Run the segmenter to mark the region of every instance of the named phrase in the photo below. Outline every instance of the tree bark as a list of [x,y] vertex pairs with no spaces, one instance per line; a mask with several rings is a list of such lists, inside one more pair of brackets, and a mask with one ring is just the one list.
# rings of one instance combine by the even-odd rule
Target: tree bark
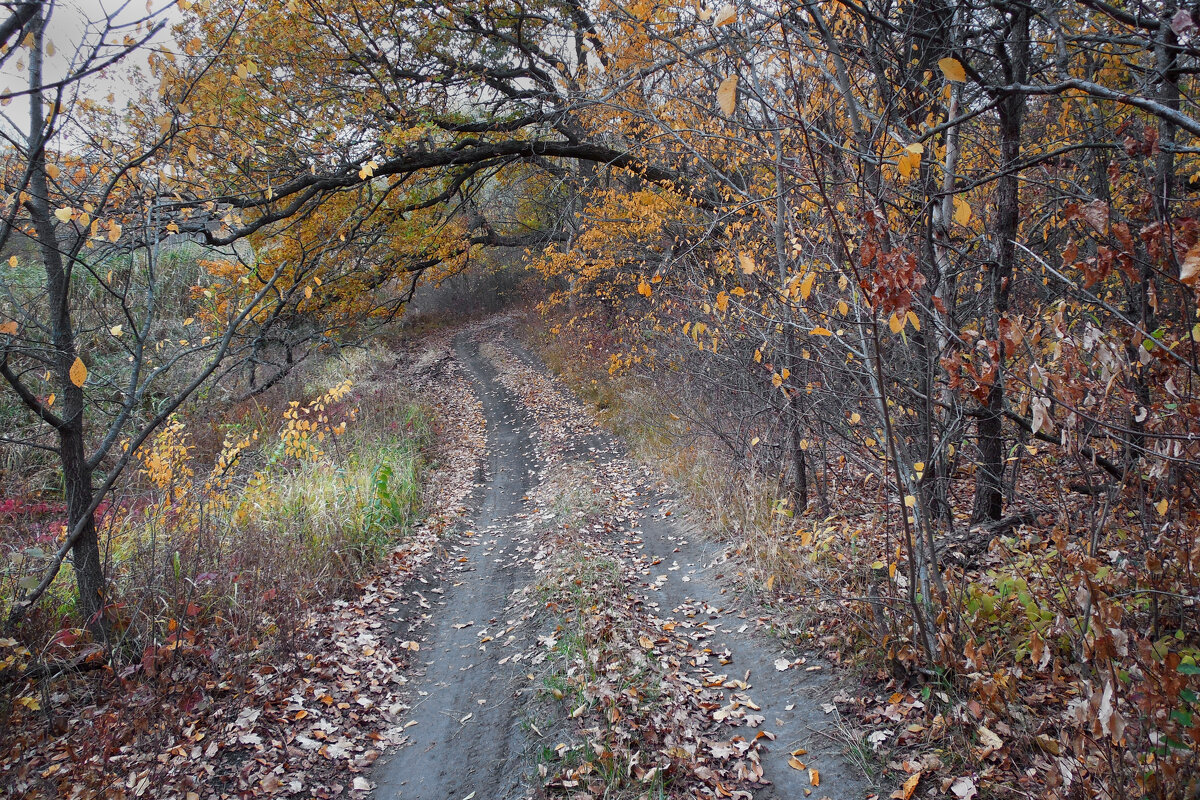
[[29,28],[34,40],[30,53],[30,128],[28,142],[31,170],[27,208],[34,226],[38,248],[46,275],[47,305],[53,350],[53,371],[61,388],[63,407],[61,421],[56,425],[64,491],[68,514],[68,530],[73,530],[83,521],[82,532],[72,546],[72,564],[75,572],[80,614],[93,633],[103,634],[104,579],[94,516],[91,510],[94,497],[91,470],[86,456],[84,434],[84,392],[70,377],[71,369],[77,356],[70,307],[70,270],[64,262],[55,226],[51,219],[45,150],[47,135],[42,84],[42,45],[44,22],[43,10],[39,8],[30,21]]
[[[990,317],[988,321],[988,335],[996,344],[996,374],[977,424],[977,440],[980,459],[972,515],[972,521],[999,520],[1003,513],[1005,360],[1005,348],[999,333],[999,320],[1007,312],[1016,262],[1016,242],[1020,219],[1018,162],[1020,158],[1021,130],[1026,97],[1021,91],[1008,90],[998,106],[1002,171],[997,183],[996,224],[994,235],[994,258],[989,270]],[[1029,44],[1030,9],[1026,4],[1015,7],[1001,52],[1006,56],[1004,79],[1008,85],[1026,83],[1030,57]]]

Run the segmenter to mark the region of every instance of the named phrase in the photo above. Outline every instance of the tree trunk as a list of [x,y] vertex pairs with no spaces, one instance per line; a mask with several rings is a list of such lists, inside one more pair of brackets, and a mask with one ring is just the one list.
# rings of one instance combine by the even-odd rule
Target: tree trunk
[[798,516],[807,510],[809,499],[807,471],[805,453],[801,445],[803,439],[804,429],[801,418],[801,409],[797,397],[792,397],[791,402],[792,453],[794,469],[793,503],[795,514]]
[[[977,423],[977,439],[980,458],[972,516],[974,522],[1000,519],[1003,514],[1004,433],[1003,422],[1005,387],[1005,348],[999,333],[999,321],[1007,311],[1016,262],[1016,240],[1020,222],[1019,181],[1016,166],[1019,162],[1025,95],[1019,92],[1007,92],[998,106],[1002,171],[997,184],[996,225],[994,237],[994,260],[989,269],[989,283],[991,310],[988,321],[988,337],[996,343],[996,375]],[[1028,74],[1030,13],[1028,5],[1016,6],[1009,25],[1003,50],[1007,58],[1004,78],[1007,83],[1025,83]]]
[[79,599],[79,613],[93,633],[103,634],[104,581],[95,522],[91,509],[94,498],[92,475],[85,452],[84,431],[84,396],[82,386],[77,386],[71,378],[71,370],[77,356],[70,307],[70,276],[51,216],[45,154],[46,128],[42,82],[43,11],[39,9],[28,24],[34,40],[30,52],[30,128],[28,142],[31,171],[27,204],[45,272],[48,321],[53,348],[53,371],[61,388],[63,414],[55,426],[59,440],[59,454],[68,514],[68,530],[72,531],[83,522],[82,531],[73,544],[71,552]]
[[72,547],[71,554],[77,587],[80,613],[87,627],[95,633],[101,633],[105,628],[103,614],[105,583],[100,554],[97,530],[94,517],[90,512],[94,497],[91,471],[87,466],[83,445],[82,426],[73,426],[60,432],[61,459],[68,512],[68,529],[72,530],[84,519],[84,528]]

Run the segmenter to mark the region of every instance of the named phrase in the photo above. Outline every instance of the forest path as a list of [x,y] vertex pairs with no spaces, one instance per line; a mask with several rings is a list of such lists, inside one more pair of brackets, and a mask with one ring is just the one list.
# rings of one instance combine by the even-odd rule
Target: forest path
[[[750,609],[738,607],[720,577],[732,567],[726,548],[707,542],[681,522],[677,500],[657,485],[649,470],[633,465],[620,444],[597,427],[568,389],[548,377],[541,362],[509,338],[502,317],[490,326],[475,326],[455,339],[455,355],[482,401],[488,436],[487,477],[479,490],[476,527],[450,547],[450,570],[439,600],[419,615],[428,626],[415,661],[425,672],[413,678],[414,694],[407,724],[410,744],[375,766],[376,798],[505,799],[538,795],[529,711],[538,687],[528,681],[530,665],[540,662],[535,604],[528,601],[537,571],[544,570],[547,545],[531,522],[531,497],[547,468],[568,463],[626,504],[626,522],[608,536],[641,607],[661,630],[678,631],[721,659],[721,669],[743,685],[729,690],[727,703],[750,696],[762,721],[751,731],[735,715],[732,732],[753,740],[758,731],[770,731],[777,739],[759,748],[764,783],[754,790],[754,798],[865,798],[871,791],[861,772],[844,759],[830,700],[829,669],[814,659],[788,654]],[[788,764],[793,751],[800,751],[805,770]]]
[[531,437],[532,419],[515,397],[496,381],[494,367],[479,355],[479,343],[470,334],[459,334],[454,343],[455,358],[466,371],[483,406],[488,438],[486,477],[474,528],[454,537],[448,575],[441,586],[419,593],[425,612],[408,621],[410,632],[427,622],[431,625],[413,658],[417,669],[412,707],[405,721],[409,744],[375,768],[376,797],[421,800],[461,800],[466,797],[505,799],[525,795],[520,782],[529,770],[524,761],[518,684],[521,674],[508,659],[523,640],[524,621],[510,601],[528,581],[529,533],[524,523],[528,493],[533,484],[535,459]]

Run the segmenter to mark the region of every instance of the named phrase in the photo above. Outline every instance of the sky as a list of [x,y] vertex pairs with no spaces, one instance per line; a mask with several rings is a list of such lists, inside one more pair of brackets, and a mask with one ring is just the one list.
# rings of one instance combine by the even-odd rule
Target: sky
[[[131,24],[157,13],[156,19],[167,19],[168,25],[180,19],[180,13],[173,2],[164,0],[58,0],[54,5],[46,30],[46,40],[53,44],[54,53],[48,56],[45,68],[45,77],[50,80],[59,79],[66,75],[73,57],[83,42],[95,43],[104,20],[110,17],[117,24]],[[103,77],[89,81],[88,94],[102,96],[112,92],[119,98],[129,98],[134,95],[127,74],[131,67],[145,66],[147,53],[143,50],[130,55],[119,65],[106,71]],[[14,58],[0,74],[0,85],[13,89],[24,83],[27,78],[23,70],[18,72]],[[150,44],[169,41],[169,32],[163,30]]]

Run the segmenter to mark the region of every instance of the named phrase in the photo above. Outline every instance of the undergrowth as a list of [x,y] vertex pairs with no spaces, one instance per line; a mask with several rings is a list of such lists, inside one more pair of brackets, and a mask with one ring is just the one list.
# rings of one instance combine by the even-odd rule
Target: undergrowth
[[[426,450],[432,439],[431,411],[396,390],[376,368],[381,353],[351,354],[332,362],[297,389],[306,399],[240,410],[216,422],[225,439],[214,454],[196,443],[192,430],[206,431],[200,418],[174,417],[137,453],[138,473],[107,508],[102,525],[109,590],[107,641],[95,640],[75,614],[71,570],[65,569],[24,623],[0,641],[0,737],[21,727],[23,717],[43,711],[47,690],[99,697],[118,689],[118,684],[70,682],[91,673],[128,682],[156,681],[169,664],[199,662],[213,672],[270,659],[272,651],[293,651],[300,643],[305,613],[313,604],[342,595],[374,570],[418,520],[422,508]],[[39,523],[41,541],[11,552],[0,576],[0,612],[4,612],[38,572],[64,533],[62,523]]]
[[[1020,495],[1037,499],[1022,528],[992,535],[976,544],[969,536],[944,542],[945,611],[937,620],[946,663],[922,668],[906,596],[907,568],[881,486],[864,481],[845,457],[820,464],[821,496],[799,515],[780,452],[768,453],[743,429],[730,445],[729,427],[739,424],[661,362],[651,370],[610,369],[616,333],[569,323],[561,313],[526,328],[523,334],[550,366],[640,458],[658,468],[703,518],[703,528],[728,541],[741,554],[738,576],[744,590],[774,612],[777,628],[792,642],[818,644],[828,658],[851,666],[868,688],[837,700],[868,732],[859,755],[883,763],[907,796],[934,776],[967,792],[985,791],[994,796],[1198,796],[1200,646],[1185,610],[1195,602],[1181,595],[1137,591],[1134,574],[1167,558],[1151,549],[1133,559],[1139,534],[1118,510],[1097,514],[1079,497],[1044,503],[1039,487],[1062,479],[1051,454],[1023,444]],[[951,496],[957,506],[969,508],[969,497]],[[1173,615],[1159,609],[1169,605],[1184,609]],[[1171,547],[1188,548],[1185,537]],[[971,528],[960,513],[961,531]]]

